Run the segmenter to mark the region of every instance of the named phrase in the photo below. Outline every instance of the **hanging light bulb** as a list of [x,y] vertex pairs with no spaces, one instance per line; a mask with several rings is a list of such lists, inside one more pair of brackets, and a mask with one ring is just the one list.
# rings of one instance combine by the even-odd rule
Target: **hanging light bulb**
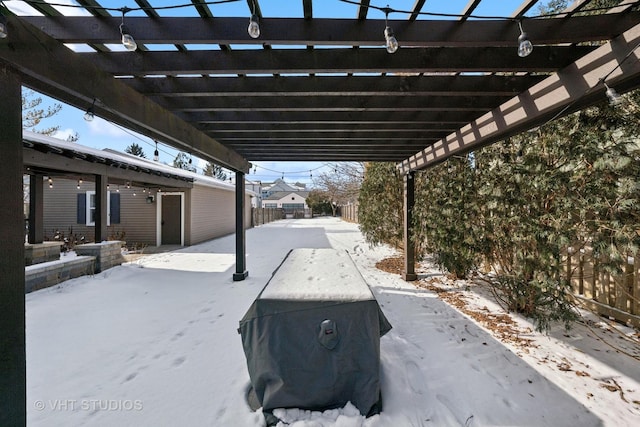
[[154,157],[153,160],[155,161],[159,161],[159,152],[157,146],[157,141],[154,141],[155,143]]
[[251,38],[257,39],[260,35],[260,29],[257,16],[254,12],[251,16],[248,28],[248,34],[249,34]]
[[48,179],[49,188],[53,188],[53,180],[50,176]]
[[384,33],[386,49],[388,53],[395,53],[399,47],[398,41],[395,37],[393,30],[388,24],[388,16],[391,11],[388,4],[387,7],[383,9],[385,13],[385,26]]
[[80,180],[78,180],[77,185],[77,189],[80,189],[81,184]]
[[609,87],[606,83],[603,82],[606,88],[605,94],[609,100],[609,105],[614,106],[619,105],[622,101],[621,97],[614,88]]
[[122,11],[122,21],[119,27],[122,38],[121,40],[123,45],[127,50],[131,51],[135,51],[137,48],[137,44],[133,38],[124,24],[124,15],[131,9],[125,7],[121,9]]
[[94,120],[95,116],[94,108],[96,100],[95,98],[94,98],[91,106],[89,107],[84,115],[84,120],[88,122],[90,122]]
[[130,189],[131,187],[130,182],[127,182],[127,189]]
[[398,42],[394,35],[393,29],[388,25],[388,16],[391,10],[388,5],[384,10],[385,12],[385,26],[384,35],[385,39],[386,49],[388,53],[394,53],[398,50],[399,46]]
[[398,42],[394,35],[393,31],[391,27],[387,26],[384,31],[384,34],[386,42],[386,49],[388,53],[394,53],[398,50],[399,46]]
[[4,15],[0,14],[0,39],[6,38],[8,36],[7,19]]
[[521,21],[519,21],[520,34],[517,41],[518,43],[518,55],[521,57],[525,57],[531,54],[533,50],[533,46],[527,35],[523,30]]

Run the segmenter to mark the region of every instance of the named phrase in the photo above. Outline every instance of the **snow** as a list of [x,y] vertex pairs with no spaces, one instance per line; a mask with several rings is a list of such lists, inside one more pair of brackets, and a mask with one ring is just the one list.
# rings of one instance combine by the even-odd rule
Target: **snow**
[[[291,427],[467,426],[640,426],[640,352],[631,330],[616,328],[602,319],[593,319],[566,334],[559,328],[548,336],[529,331],[527,320],[515,318],[525,337],[537,345],[528,348],[495,339],[488,329],[439,298],[437,293],[375,268],[375,262],[397,253],[389,247],[369,248],[355,225],[332,218],[279,221],[246,231],[248,278],[240,283],[232,281],[235,236],[231,235],[174,252],[150,255],[90,277],[79,278],[26,295],[28,426],[264,426],[262,413],[252,412],[245,400],[249,380],[237,326],[243,315],[291,248],[333,248],[350,254],[394,328],[381,339],[382,414],[365,419],[351,406],[321,413],[292,409],[278,411]],[[456,289],[472,308],[500,311],[486,295],[467,283],[452,282],[428,264],[417,272],[430,282]],[[596,333],[626,350],[616,351],[595,337]]]
[[260,296],[261,299],[295,300],[327,300],[342,301],[373,300],[373,295],[346,251],[341,251],[333,249],[313,249],[299,248],[291,251]]

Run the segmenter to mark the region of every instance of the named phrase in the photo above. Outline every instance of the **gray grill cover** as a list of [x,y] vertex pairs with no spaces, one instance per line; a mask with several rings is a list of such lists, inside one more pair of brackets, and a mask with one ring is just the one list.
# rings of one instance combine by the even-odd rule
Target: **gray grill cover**
[[380,339],[391,327],[370,290],[348,254],[330,249],[297,249],[290,252],[240,322],[240,332],[252,386],[265,415],[277,408],[298,408],[314,410],[323,410],[342,407],[349,401],[357,407],[362,415],[368,416],[380,411]]

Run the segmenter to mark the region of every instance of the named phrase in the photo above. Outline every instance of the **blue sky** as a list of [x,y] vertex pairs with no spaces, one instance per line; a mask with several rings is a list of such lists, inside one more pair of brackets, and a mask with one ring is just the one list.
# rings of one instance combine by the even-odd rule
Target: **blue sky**
[[[133,142],[143,147],[148,159],[152,157],[155,145],[151,139],[115,125],[98,117],[93,122],[87,122],[82,119],[86,111],[64,104],[61,112],[42,123],[40,127],[60,126],[58,137],[64,139],[71,134],[76,133],[80,136],[78,143],[99,149],[110,148],[122,151]],[[311,184],[311,175],[317,176],[324,171],[331,170],[332,166],[318,162],[259,162],[254,162],[255,167],[246,178],[264,181],[272,181],[283,176],[288,183],[295,181]],[[357,14],[358,6],[335,0],[315,0],[313,4],[313,16],[320,18],[354,18]],[[263,17],[302,17],[302,0],[289,1],[275,0],[261,0],[260,4]],[[519,7],[523,0],[484,0],[474,12],[476,16],[509,16]],[[469,0],[427,0],[423,12],[460,14]],[[235,1],[237,2],[209,5],[214,16],[249,16],[250,12],[246,0]],[[416,0],[372,0],[371,5],[382,7],[388,6],[396,10],[411,10]],[[21,0],[4,1],[5,5],[19,15],[38,14]],[[197,16],[194,7],[158,10],[160,16]],[[138,5],[132,0],[101,0],[100,4],[105,7],[120,8],[124,6],[137,9]],[[159,143],[160,161],[171,164],[177,153],[172,147]],[[156,7],[192,4],[189,0],[149,0],[150,5]],[[64,15],[77,15],[83,11],[76,8],[58,8]],[[370,10],[369,17],[373,19],[383,19],[384,15],[380,11]],[[406,19],[408,15],[401,13],[392,13],[388,19]],[[43,105],[58,102],[36,92],[35,96],[42,96],[44,100]],[[74,0],[50,0],[56,4],[75,4]],[[244,45],[236,48],[260,48],[259,45]],[[132,11],[127,16],[143,15],[142,11]],[[194,158],[194,163],[201,166],[205,163]],[[440,19],[430,16],[423,16],[418,19]],[[122,50],[121,46],[115,45],[113,50]]]

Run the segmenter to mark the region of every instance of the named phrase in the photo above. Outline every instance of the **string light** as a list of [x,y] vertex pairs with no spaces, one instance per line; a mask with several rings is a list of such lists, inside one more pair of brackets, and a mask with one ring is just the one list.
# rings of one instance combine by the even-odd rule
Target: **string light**
[[0,39],[7,38],[8,36],[7,19],[1,12],[0,14]]
[[122,43],[125,48],[130,51],[135,51],[137,48],[137,44],[125,26],[124,21],[124,17],[127,12],[132,9],[125,7],[121,9],[122,13],[122,19],[121,23],[119,27],[122,38]]
[[84,120],[88,122],[90,122],[94,120],[95,116],[94,106],[95,106],[96,99],[94,98],[90,107],[89,106],[84,116]]
[[386,49],[388,53],[394,53],[398,50],[399,46],[398,42],[394,35],[393,29],[388,25],[388,16],[391,11],[388,5],[384,10],[385,14],[385,26],[384,35],[385,39]]
[[49,188],[53,188],[53,180],[50,176],[48,179]]
[[155,142],[155,147],[153,160],[157,162],[158,160],[159,162],[159,154],[158,147],[158,143],[157,141],[153,141]]
[[517,40],[518,44],[518,55],[521,57],[525,57],[531,54],[533,50],[533,46],[526,33],[524,32],[521,21],[517,21],[520,29],[520,34]]
[[609,103],[611,106],[615,106],[619,105],[622,101],[622,99],[615,89],[610,87],[603,81],[603,83],[606,89],[605,93],[608,99],[609,99]]
[[260,34],[260,29],[258,21],[258,17],[255,12],[255,2],[253,5],[253,12],[250,18],[250,20],[248,28],[248,33],[250,37],[255,39],[259,38]]
[[[426,16],[442,18],[453,18],[457,19],[461,18],[486,19],[503,19],[501,20],[513,19],[509,16],[493,15],[467,15],[452,13],[428,12],[416,12],[412,10],[393,9],[389,8],[391,12],[403,14],[410,14],[415,13],[420,16]],[[171,4],[164,6],[143,6],[130,8],[126,8],[126,12],[135,11],[141,11],[145,12],[152,11],[159,11],[189,8],[193,8],[193,2],[186,2],[181,4]],[[67,8],[73,8],[97,11],[122,12],[124,8],[118,7],[107,7],[99,5],[83,4],[59,4],[56,6],[63,6]],[[363,5],[360,0],[335,0],[339,2],[365,8],[383,11],[389,7],[385,8],[373,5]],[[537,18],[562,17],[566,16],[566,12],[560,11],[553,13],[546,13],[542,15],[531,15],[527,18]],[[214,5],[240,2],[242,0],[209,0],[199,2],[204,5]],[[603,11],[608,11],[612,7],[604,6],[598,7],[588,7],[580,10],[582,13]],[[39,0],[41,4],[45,0]],[[50,0],[47,4],[53,4]]]

